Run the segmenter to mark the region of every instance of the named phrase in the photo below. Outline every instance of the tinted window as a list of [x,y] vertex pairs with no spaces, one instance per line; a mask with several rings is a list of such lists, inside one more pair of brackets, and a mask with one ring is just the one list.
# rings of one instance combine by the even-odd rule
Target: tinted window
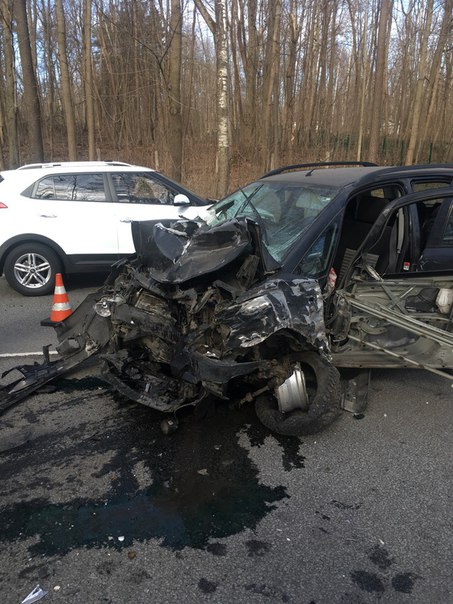
[[51,199],[55,198],[55,190],[54,181],[53,177],[47,177],[39,182],[37,186],[36,192],[33,197],[43,199]]
[[412,187],[414,192],[424,191],[427,190],[447,187],[451,186],[451,180],[446,181],[418,181],[412,182]]
[[338,228],[338,224],[332,224],[324,231],[307,252],[297,268],[295,272],[307,277],[319,278],[326,274],[331,260],[336,240],[336,235]]
[[56,175],[47,177],[41,180],[37,186],[33,198],[44,199],[75,200],[82,201],[106,201],[103,174],[75,174],[73,175]]
[[428,200],[424,205],[424,209],[427,214],[427,219],[422,223],[421,230],[421,254],[415,269],[423,272],[428,271],[447,271],[451,272],[453,265],[453,212],[451,199],[446,198],[440,199]]
[[453,246],[453,207],[450,207],[450,212],[446,224],[442,240],[444,244],[448,245],[449,246]]
[[151,173],[145,173],[115,173],[111,175],[114,188],[119,201],[129,203],[164,204],[172,204],[174,197],[173,192],[163,185],[152,178]]

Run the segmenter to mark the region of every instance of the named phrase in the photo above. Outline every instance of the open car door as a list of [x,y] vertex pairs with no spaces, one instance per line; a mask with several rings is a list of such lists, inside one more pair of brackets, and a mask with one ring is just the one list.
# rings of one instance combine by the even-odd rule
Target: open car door
[[[385,368],[406,367],[423,368],[453,380],[453,263],[453,188],[445,188],[405,196],[389,203],[381,213],[349,266],[342,288],[335,293],[332,306],[330,332],[334,364],[338,367],[368,368],[379,367]],[[428,250],[431,259],[439,258],[428,265],[423,260]],[[382,240],[389,242],[383,247]]]

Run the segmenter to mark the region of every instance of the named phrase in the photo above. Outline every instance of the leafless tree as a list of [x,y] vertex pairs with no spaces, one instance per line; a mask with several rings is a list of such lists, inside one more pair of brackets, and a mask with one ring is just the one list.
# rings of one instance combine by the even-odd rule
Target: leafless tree
[[24,90],[24,113],[28,128],[28,137],[30,152],[30,160],[36,162],[42,162],[44,158],[44,153],[41,126],[41,111],[36,78],[33,65],[33,61],[28,24],[26,4],[26,0],[14,0],[14,7],[16,22],[18,42],[21,62],[23,84]]
[[450,113],[453,102],[453,0],[319,0],[194,0],[196,6],[181,0],[128,1],[116,0],[15,0],[17,10],[11,15],[11,0],[0,0],[0,158],[9,167],[42,157],[42,149],[33,148],[42,133],[46,159],[74,159],[76,139],[80,158],[113,157],[159,168],[205,194],[217,197],[277,164],[332,159],[373,159],[381,164],[453,160],[453,124]]
[[68,156],[71,161],[75,161],[77,157],[75,127],[75,119],[67,57],[66,42],[66,27],[62,0],[56,0],[57,27],[58,31],[58,51],[61,75],[62,96],[64,108],[68,149]]

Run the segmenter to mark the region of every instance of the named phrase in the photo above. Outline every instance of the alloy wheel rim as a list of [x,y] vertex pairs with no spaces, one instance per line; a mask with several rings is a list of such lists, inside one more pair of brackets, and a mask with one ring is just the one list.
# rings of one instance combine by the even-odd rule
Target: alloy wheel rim
[[49,261],[42,255],[35,253],[26,253],[18,257],[14,265],[14,275],[18,283],[24,287],[32,289],[40,288],[47,284],[50,280],[52,271]]

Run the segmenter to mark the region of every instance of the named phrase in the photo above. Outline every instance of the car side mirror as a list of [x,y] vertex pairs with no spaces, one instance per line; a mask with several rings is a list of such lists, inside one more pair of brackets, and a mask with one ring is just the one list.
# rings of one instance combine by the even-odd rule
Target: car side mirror
[[173,202],[174,205],[190,205],[190,201],[188,197],[184,194],[179,194],[175,195]]

